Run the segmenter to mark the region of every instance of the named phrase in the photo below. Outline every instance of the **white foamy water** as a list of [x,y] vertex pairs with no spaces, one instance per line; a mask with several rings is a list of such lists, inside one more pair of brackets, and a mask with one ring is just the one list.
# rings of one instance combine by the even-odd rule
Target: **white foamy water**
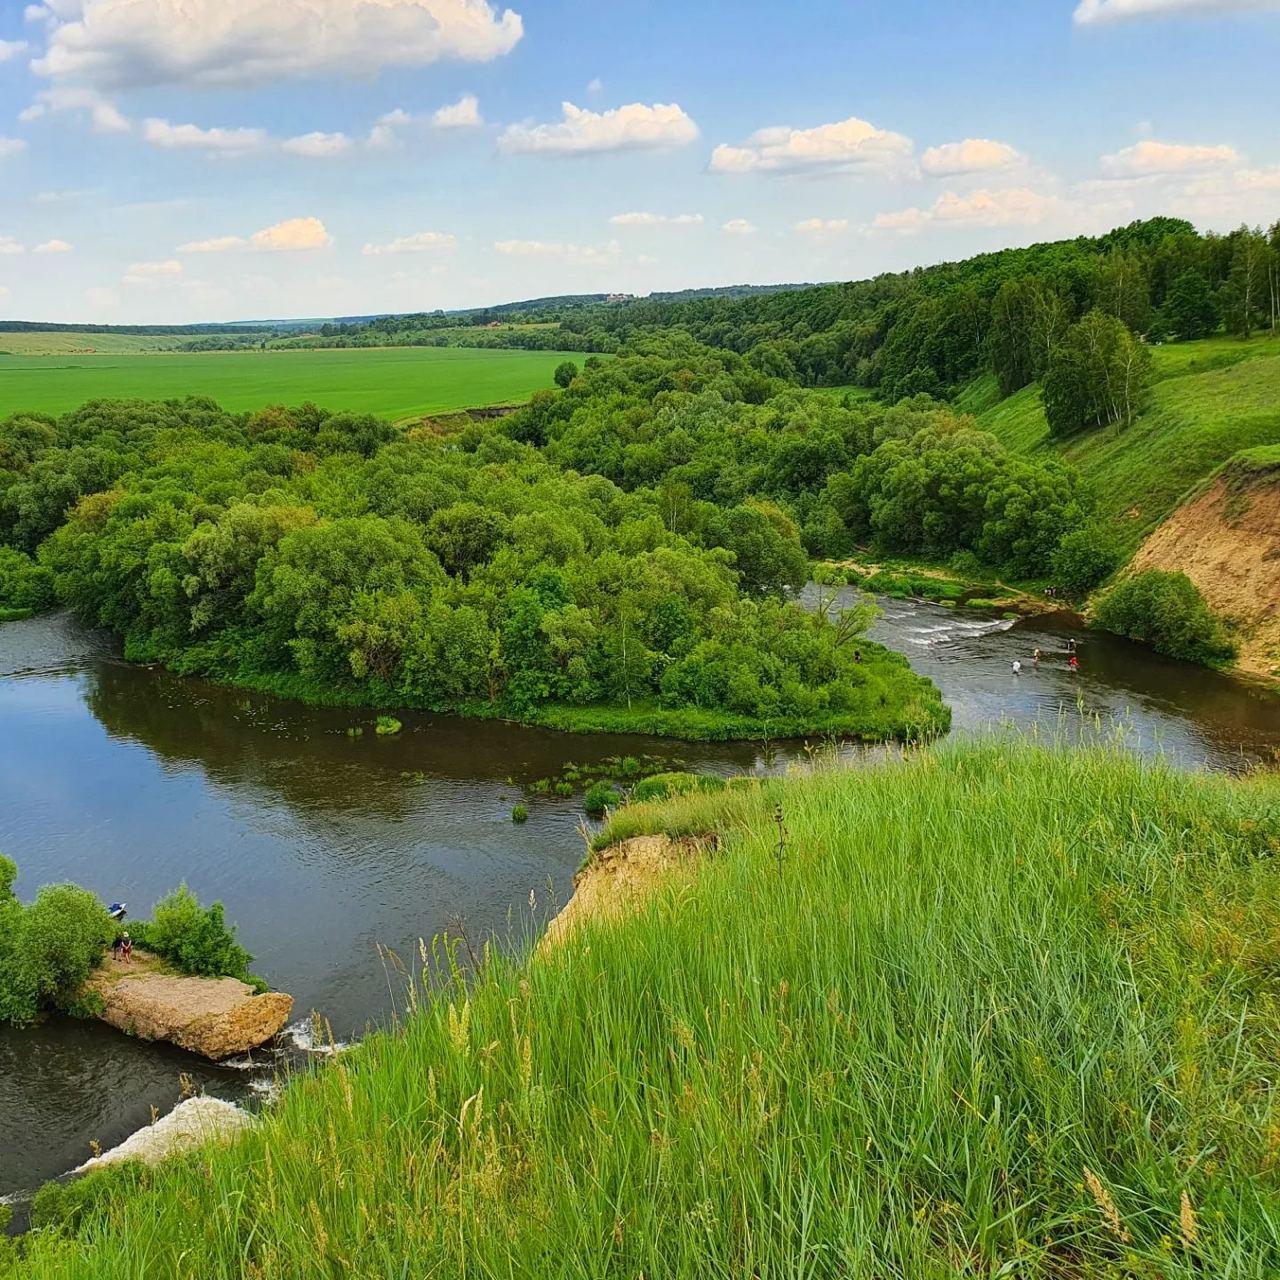
[[251,1113],[226,1101],[206,1096],[197,1096],[182,1101],[168,1114],[133,1134],[122,1143],[76,1167],[73,1171],[77,1173],[108,1164],[137,1159],[152,1165],[172,1154],[192,1149],[212,1139],[229,1138],[244,1129],[252,1127],[258,1122]]
[[329,1056],[342,1052],[352,1047],[351,1042],[330,1040],[322,1030],[318,1036],[315,1023],[311,1018],[288,1025],[282,1033],[296,1048],[306,1053]]

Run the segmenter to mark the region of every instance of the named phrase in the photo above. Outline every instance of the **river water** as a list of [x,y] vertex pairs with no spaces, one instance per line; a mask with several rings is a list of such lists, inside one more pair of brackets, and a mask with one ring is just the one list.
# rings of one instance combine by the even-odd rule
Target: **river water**
[[[647,753],[700,770],[774,772],[803,754],[803,745],[687,744],[624,736],[577,737],[505,724],[406,713],[401,735],[349,737],[346,728],[368,718],[346,710],[310,708],[127,665],[108,641],[60,615],[0,626],[0,849],[19,864],[18,894],[28,899],[42,883],[71,880],[141,912],[184,879],[203,900],[221,899],[268,982],[294,995],[297,1022],[283,1040],[289,1061],[314,1049],[308,1011],[321,1012],[341,1040],[390,1015],[403,986],[380,957],[380,945],[411,957],[419,940],[447,930],[473,940],[527,938],[566,899],[584,851],[580,800],[542,795],[529,800],[530,821],[514,825],[509,814],[527,782],[559,772],[565,764]],[[1082,630],[1070,616],[1004,622],[974,611],[886,599],[872,635],[900,651],[942,687],[959,733],[1002,724],[1067,734],[1120,720],[1136,750],[1163,750],[1190,766],[1238,770],[1280,753],[1280,695],[1156,656],[1136,645]],[[140,1043],[100,1025],[55,1017],[28,1031],[0,1028],[0,1198],[22,1192],[88,1158],[91,1140],[111,1146],[177,1101],[184,1083],[239,1102],[267,1088],[282,1059],[269,1053],[220,1067],[170,1047]],[[1079,642],[1080,673],[1067,670],[1067,640]]]

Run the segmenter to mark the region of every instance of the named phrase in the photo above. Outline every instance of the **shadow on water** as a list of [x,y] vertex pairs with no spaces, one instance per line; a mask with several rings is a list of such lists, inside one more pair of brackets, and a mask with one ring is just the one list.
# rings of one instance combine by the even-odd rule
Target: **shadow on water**
[[[222,899],[268,981],[295,996],[296,1040],[306,1043],[308,1010],[321,1010],[344,1040],[386,1014],[391,1002],[378,944],[410,956],[419,938],[464,928],[471,939],[527,937],[568,894],[583,851],[579,798],[534,797],[529,823],[514,826],[509,813],[528,783],[566,765],[648,753],[710,772],[777,771],[804,753],[802,745],[684,744],[630,736],[581,737],[501,723],[405,712],[401,735],[348,737],[346,729],[373,717],[348,710],[311,708],[124,664],[107,641],[62,617],[0,626],[0,848],[20,864],[19,893],[29,898],[41,884],[70,879],[142,911],[184,879],[205,900]],[[872,634],[937,682],[953,709],[957,733],[999,724],[1046,729],[1123,716],[1138,749],[1170,751],[1189,763],[1235,769],[1280,749],[1280,697],[1083,629],[1070,616],[1008,621],[983,613],[887,599]],[[109,1147],[178,1100],[183,1072],[208,1093],[243,1100],[272,1068],[214,1066],[178,1050],[134,1042],[96,1024],[54,1019],[24,1032],[0,1028],[0,1196],[31,1186],[88,1158],[91,1138]],[[1067,641],[1077,641],[1083,670],[1074,677],[1066,668]]]

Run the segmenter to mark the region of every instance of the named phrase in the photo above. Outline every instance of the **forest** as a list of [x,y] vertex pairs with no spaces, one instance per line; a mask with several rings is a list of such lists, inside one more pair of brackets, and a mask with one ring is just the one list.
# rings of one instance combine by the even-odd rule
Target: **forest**
[[[544,411],[539,403],[511,419],[510,435],[479,425],[443,440],[424,428],[405,432],[373,417],[276,406],[251,414],[227,414],[207,400],[97,403],[57,419],[20,414],[0,426],[0,604],[35,607],[52,597],[122,636],[127,657],[299,697],[377,706],[414,706],[589,726],[594,707],[614,709],[629,727],[704,737],[833,732],[872,738],[931,734],[948,723],[938,692],[899,657],[862,638],[866,609],[835,616],[807,613],[783,597],[807,578],[808,563],[794,519],[752,482],[723,504],[672,504],[670,491],[616,484],[604,459],[591,475],[565,470],[551,450],[524,439]],[[766,412],[775,387],[737,357],[709,354],[685,374],[735,416]],[[619,392],[611,361],[550,396],[616,403]],[[674,362],[636,356],[630,397],[639,416]],[[809,393],[784,391],[775,414],[796,417],[793,435],[803,440],[811,426],[786,407]],[[851,436],[853,414],[825,401],[822,407]],[[674,390],[656,395],[677,409],[694,393]]]

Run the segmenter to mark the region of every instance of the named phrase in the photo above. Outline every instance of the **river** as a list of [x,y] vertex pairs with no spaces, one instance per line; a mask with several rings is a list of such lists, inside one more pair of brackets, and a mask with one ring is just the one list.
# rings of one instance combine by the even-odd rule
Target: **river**
[[[509,815],[527,783],[577,763],[645,753],[701,770],[774,772],[803,753],[803,745],[687,744],[624,736],[581,737],[498,723],[405,712],[401,735],[348,737],[347,728],[370,718],[345,710],[310,708],[125,664],[107,640],[58,615],[0,626],[0,849],[19,864],[18,893],[28,899],[41,884],[71,879],[140,913],[184,879],[203,900],[221,899],[266,979],[294,995],[297,1021],[286,1038],[286,1061],[314,1051],[307,1011],[319,1010],[342,1040],[389,1016],[403,985],[380,959],[379,943],[409,957],[421,939],[448,930],[473,940],[526,938],[565,900],[584,851],[580,799],[541,796],[528,800],[530,821],[516,826]],[[1071,616],[1004,621],[970,610],[885,599],[872,636],[906,654],[916,669],[934,679],[953,708],[956,733],[1002,724],[1068,734],[1119,721],[1136,750],[1167,752],[1189,766],[1237,770],[1280,753],[1280,696],[1228,677],[1167,660],[1120,639],[1083,631]],[[111,1146],[179,1100],[183,1083],[238,1101],[267,1088],[282,1059],[269,1053],[229,1065],[213,1065],[176,1049],[134,1041],[98,1024],[53,1018],[29,1030],[0,1028],[0,1198],[20,1193],[88,1158],[91,1140]],[[1067,670],[1069,639],[1078,641],[1081,671]]]

